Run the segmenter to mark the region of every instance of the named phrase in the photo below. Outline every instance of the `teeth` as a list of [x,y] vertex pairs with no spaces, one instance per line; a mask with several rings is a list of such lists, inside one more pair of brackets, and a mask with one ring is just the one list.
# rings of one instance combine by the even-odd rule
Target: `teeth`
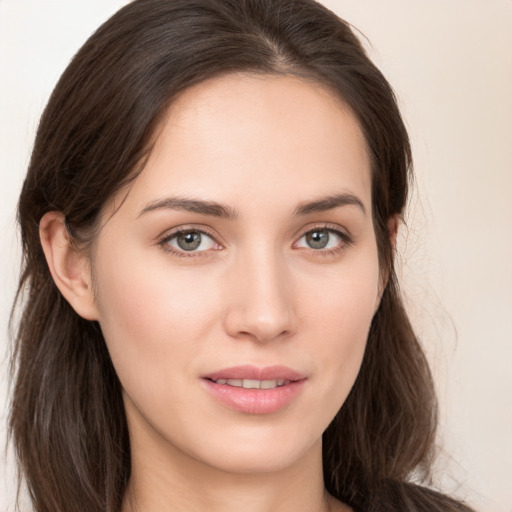
[[242,386],[247,389],[259,389],[261,385],[261,381],[256,380],[244,379],[242,383]]
[[260,382],[260,389],[271,389],[276,387],[280,384],[275,380],[265,380]]
[[242,387],[248,389],[272,389],[277,387],[281,387],[289,382],[284,379],[267,380],[259,381],[261,380],[245,379],[219,379],[215,381],[218,384],[226,384],[230,386],[237,387]]

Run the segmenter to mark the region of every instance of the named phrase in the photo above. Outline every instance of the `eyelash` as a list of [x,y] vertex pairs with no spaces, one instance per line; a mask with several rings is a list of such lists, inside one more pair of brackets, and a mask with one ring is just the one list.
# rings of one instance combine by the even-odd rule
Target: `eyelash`
[[334,247],[329,249],[320,249],[316,250],[309,247],[309,252],[316,257],[327,257],[341,254],[349,247],[354,244],[354,239],[346,232],[342,231],[339,227],[326,224],[319,224],[309,228],[303,232],[294,244],[295,244],[309,233],[316,231],[326,231],[330,234],[333,234],[340,238],[340,243]]
[[174,238],[181,234],[195,232],[205,235],[212,239],[216,244],[221,245],[216,242],[215,235],[204,228],[199,229],[199,228],[183,226],[174,230],[170,233],[166,234],[158,241],[158,245],[166,252],[172,253],[174,255],[180,257],[204,257],[209,255],[210,250],[196,251],[180,251],[173,248],[168,243]]
[[[209,256],[211,250],[195,251],[182,251],[172,248],[168,243],[180,234],[187,233],[196,232],[209,237],[217,244],[219,245],[215,238],[214,234],[203,228],[188,227],[184,226],[176,229],[160,238],[158,244],[163,250],[179,257],[202,257]],[[327,224],[320,224],[309,228],[300,235],[294,245],[306,235],[315,231],[326,231],[339,237],[341,241],[337,246],[329,249],[320,249],[316,250],[311,248],[309,250],[314,256],[325,257],[340,254],[354,243],[353,237],[337,228]],[[303,250],[308,248],[299,248]]]

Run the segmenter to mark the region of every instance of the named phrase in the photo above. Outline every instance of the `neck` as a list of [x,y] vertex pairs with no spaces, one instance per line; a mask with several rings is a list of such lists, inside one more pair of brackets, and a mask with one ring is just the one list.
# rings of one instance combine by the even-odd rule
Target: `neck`
[[347,510],[324,490],[322,469],[321,440],[317,441],[297,463],[280,471],[251,473],[230,473],[204,464],[185,454],[175,447],[160,448],[153,450],[146,442],[142,451],[142,445],[132,442],[132,473],[124,501],[123,512],[182,512],[193,510],[199,512],[238,512],[242,510],[246,512],[322,512]]

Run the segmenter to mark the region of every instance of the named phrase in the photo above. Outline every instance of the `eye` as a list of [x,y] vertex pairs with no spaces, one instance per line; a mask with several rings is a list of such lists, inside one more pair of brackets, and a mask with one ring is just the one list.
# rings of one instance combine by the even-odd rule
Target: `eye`
[[180,253],[197,253],[219,248],[219,246],[211,236],[202,231],[194,229],[188,229],[175,232],[165,237],[160,243],[165,249]]
[[351,243],[350,238],[345,234],[337,230],[325,227],[318,227],[307,232],[299,239],[295,245],[295,247],[312,249],[316,251],[326,250],[331,252],[337,249],[341,250],[347,245]]

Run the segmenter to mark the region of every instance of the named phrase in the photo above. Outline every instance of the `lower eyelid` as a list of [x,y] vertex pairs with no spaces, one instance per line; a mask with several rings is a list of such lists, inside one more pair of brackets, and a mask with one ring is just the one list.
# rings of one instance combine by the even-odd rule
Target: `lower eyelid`
[[[204,229],[191,227],[182,229],[179,229],[163,236],[159,239],[158,244],[165,250],[173,253],[179,256],[189,257],[198,256],[205,256],[212,251],[219,250],[223,248],[222,244],[218,242],[215,236]],[[341,252],[346,248],[354,243],[352,237],[348,234],[338,229],[327,226],[317,226],[309,229],[302,234],[293,245],[295,245],[308,234],[316,230],[323,230],[335,235],[340,239],[338,244],[334,247],[320,249],[316,249],[309,247],[299,247],[301,248],[308,249],[312,252],[321,255],[327,255]],[[183,233],[189,232],[197,232],[211,239],[213,243],[213,247],[208,249],[188,251],[171,246],[169,242],[174,238]]]
[[[204,255],[213,250],[218,250],[223,247],[216,239],[214,236],[204,229],[191,227],[187,227],[172,232],[160,237],[158,243],[165,251],[173,253],[179,256],[197,256]],[[181,234],[189,233],[194,232],[200,233],[203,236],[205,236],[212,240],[214,247],[209,249],[189,251],[174,247],[169,243],[174,239]]]
[[[352,244],[353,240],[351,236],[344,232],[339,229],[332,228],[328,226],[316,226],[306,231],[298,238],[296,243],[306,236],[308,234],[315,231],[315,230],[320,231],[325,231],[336,236],[340,239],[340,245],[346,246]],[[322,249],[318,249],[308,248],[316,252],[329,251],[335,248]]]

